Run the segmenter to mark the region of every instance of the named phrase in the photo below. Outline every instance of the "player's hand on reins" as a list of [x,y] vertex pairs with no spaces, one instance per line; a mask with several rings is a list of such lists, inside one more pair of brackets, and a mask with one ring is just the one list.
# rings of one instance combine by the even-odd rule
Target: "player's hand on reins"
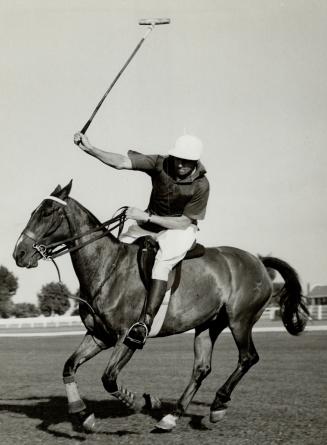
[[128,207],[126,213],[126,217],[129,219],[131,219],[142,222],[147,222],[149,219],[149,214],[146,212],[137,208],[133,207]]

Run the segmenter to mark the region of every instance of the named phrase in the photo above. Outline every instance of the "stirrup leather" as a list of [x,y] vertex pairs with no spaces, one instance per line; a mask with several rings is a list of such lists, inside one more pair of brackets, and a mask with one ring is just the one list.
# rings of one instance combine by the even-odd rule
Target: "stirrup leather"
[[[135,322],[129,329],[123,342],[124,344],[132,349],[142,349],[145,343],[149,333],[149,330],[147,326],[144,322]],[[144,339],[141,341],[137,339],[130,335],[132,333],[133,336],[133,331],[136,327],[141,327],[144,329],[145,333]]]

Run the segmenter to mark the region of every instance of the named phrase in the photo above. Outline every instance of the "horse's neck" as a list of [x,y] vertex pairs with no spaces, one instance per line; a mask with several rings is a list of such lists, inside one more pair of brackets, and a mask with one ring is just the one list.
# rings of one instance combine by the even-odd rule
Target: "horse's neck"
[[[111,265],[115,260],[117,255],[120,243],[110,234],[104,237],[87,244],[86,246],[71,253],[71,257],[74,268],[82,289],[88,293],[93,294],[102,279],[102,275],[110,269]],[[72,236],[87,232],[99,226],[99,221],[89,212],[74,200],[70,199],[69,206],[69,223]],[[82,244],[97,237],[102,232],[98,231],[87,235],[86,235],[76,241],[76,245]]]

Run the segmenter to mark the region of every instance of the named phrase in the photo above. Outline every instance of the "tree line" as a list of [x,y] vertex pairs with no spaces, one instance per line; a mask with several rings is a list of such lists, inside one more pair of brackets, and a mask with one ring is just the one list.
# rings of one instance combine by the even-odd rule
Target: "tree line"
[[[18,287],[18,278],[4,266],[0,265],[0,318],[4,318],[15,317],[19,318],[30,317],[35,317],[41,315],[48,316],[65,314],[70,307],[71,306],[69,298],[71,297],[78,296],[79,290],[74,294],[71,293],[65,284],[57,282],[51,282],[43,285],[41,289],[37,295],[38,303],[36,304],[24,302],[22,303],[13,303],[13,298],[17,291]],[[73,315],[78,314],[78,305],[75,301],[74,306]]]

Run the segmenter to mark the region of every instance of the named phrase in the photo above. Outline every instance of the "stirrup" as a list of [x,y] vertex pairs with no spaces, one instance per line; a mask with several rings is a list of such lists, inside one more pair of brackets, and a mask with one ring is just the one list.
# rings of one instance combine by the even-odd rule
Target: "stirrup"
[[[145,343],[148,336],[149,330],[145,323],[143,322],[135,322],[129,329],[123,342],[128,347],[133,350],[138,349],[142,349]],[[140,327],[144,328],[145,331],[145,335],[143,340],[139,340],[139,339],[133,337],[133,331],[136,327]]]

